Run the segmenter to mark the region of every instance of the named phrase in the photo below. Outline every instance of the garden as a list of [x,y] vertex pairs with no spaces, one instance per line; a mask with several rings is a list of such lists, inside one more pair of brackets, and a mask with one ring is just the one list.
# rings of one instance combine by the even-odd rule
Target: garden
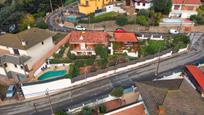
[[109,55],[108,49],[102,45],[96,45],[95,51],[97,55],[95,56],[77,56],[73,54],[71,54],[69,50],[65,57],[65,50],[70,46],[66,44],[60,48],[60,50],[53,54],[52,59],[49,59],[51,64],[68,63],[72,63],[69,67],[69,71],[67,76],[68,78],[72,78],[78,76],[78,75],[87,73],[94,72],[100,69],[104,69],[111,66],[115,66],[116,64],[123,63],[130,61],[137,58],[133,58],[126,55],[128,54],[119,54]]
[[203,25],[204,23],[204,5],[202,5],[198,8],[197,12],[198,10],[198,15],[193,15],[189,18],[196,24],[199,25]]
[[150,9],[146,10],[141,10],[137,12],[137,15],[131,15],[121,14],[114,12],[110,12],[96,16],[93,15],[95,14],[91,14],[84,20],[80,20],[79,23],[96,23],[104,21],[108,21],[113,20],[117,25],[122,26],[129,24],[138,24],[144,26],[158,26],[160,21],[161,18],[162,20],[162,17],[168,15],[171,9],[172,4],[171,0],[156,0],[153,2],[153,6]]
[[[95,46],[95,48],[96,56],[86,56],[80,55],[82,56],[77,56],[73,54],[70,53],[71,47],[70,49],[68,44],[67,44],[61,47],[59,51],[58,51],[54,54],[52,59],[50,59],[50,63],[52,64],[67,63],[73,63],[71,64],[70,64],[69,71],[67,77],[71,79],[78,76],[78,75],[85,74],[98,71],[99,70],[103,69],[123,63],[130,62],[133,60],[137,60],[138,58],[142,58],[150,55],[154,55],[158,53],[166,50],[170,50],[176,53],[179,49],[186,48],[189,42],[190,42],[189,38],[185,35],[180,34],[182,35],[171,35],[163,40],[149,40],[151,39],[144,40],[140,40],[139,45],[139,57],[137,58],[130,57],[125,53],[118,53],[114,52],[114,54],[110,56],[108,48],[103,46],[99,44]],[[65,51],[68,47],[69,51],[65,53]],[[114,47],[116,47],[115,44]]]
[[178,49],[186,48],[190,41],[188,36],[184,35],[172,35],[167,38],[163,40],[158,41],[152,40],[149,39],[140,41],[140,47],[141,47],[139,52],[140,56],[141,57],[142,57],[155,54],[162,51],[170,49],[174,52],[176,52],[180,50]]

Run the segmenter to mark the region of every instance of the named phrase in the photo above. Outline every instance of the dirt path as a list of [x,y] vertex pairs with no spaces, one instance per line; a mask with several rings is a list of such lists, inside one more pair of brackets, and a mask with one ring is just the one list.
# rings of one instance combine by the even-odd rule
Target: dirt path
[[67,58],[68,50],[69,52],[69,47],[67,47],[64,52],[63,57],[63,58]]

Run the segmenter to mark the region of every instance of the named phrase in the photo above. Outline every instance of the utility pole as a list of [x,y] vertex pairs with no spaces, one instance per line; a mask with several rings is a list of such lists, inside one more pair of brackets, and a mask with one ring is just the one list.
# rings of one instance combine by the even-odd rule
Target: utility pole
[[50,109],[51,109],[51,115],[54,115],[54,113],[51,103],[50,94],[49,96],[48,88],[46,91],[46,95],[48,96]]
[[48,0],[50,1],[50,4],[51,12],[53,12],[52,0]]
[[160,48],[162,47],[159,47],[158,57],[159,55],[158,60],[158,62],[155,73],[155,76],[158,76],[159,72],[160,59]]

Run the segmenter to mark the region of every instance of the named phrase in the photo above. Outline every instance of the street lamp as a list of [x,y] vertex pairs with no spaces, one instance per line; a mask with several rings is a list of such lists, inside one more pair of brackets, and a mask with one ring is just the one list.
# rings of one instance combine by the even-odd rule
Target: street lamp
[[49,89],[47,89],[45,95],[48,96],[50,109],[51,109],[51,114],[54,115],[54,113],[51,103],[51,101],[49,93]]

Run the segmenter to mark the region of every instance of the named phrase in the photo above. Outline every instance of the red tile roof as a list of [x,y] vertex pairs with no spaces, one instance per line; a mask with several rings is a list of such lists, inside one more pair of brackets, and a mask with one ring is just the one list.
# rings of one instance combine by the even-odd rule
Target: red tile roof
[[114,33],[115,41],[118,42],[138,42],[138,40],[135,34],[136,33]]
[[68,42],[71,44],[85,43],[94,44],[106,44],[108,43],[109,35],[107,33],[103,32],[87,31],[73,31],[66,37],[70,37],[69,38]]
[[140,105],[133,104],[135,105],[131,105],[127,107],[121,108],[120,110],[116,110],[116,111],[109,114],[107,115],[147,115],[145,113],[145,109],[143,104],[138,104]]
[[112,100],[104,103],[105,107],[106,107],[106,111],[111,111],[118,108],[122,106],[123,103],[121,99],[114,99],[116,100]]
[[197,69],[199,68],[193,65],[186,65],[186,67],[188,70],[192,75],[202,89],[203,91],[204,89],[204,73],[199,69]]
[[201,4],[201,1],[199,0],[172,0],[172,3],[175,4]]

